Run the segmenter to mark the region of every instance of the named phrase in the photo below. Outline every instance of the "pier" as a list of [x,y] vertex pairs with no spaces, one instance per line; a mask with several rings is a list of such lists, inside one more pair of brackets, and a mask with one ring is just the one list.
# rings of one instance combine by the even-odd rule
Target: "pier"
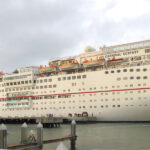
[[25,122],[27,123],[34,124],[40,122],[43,124],[43,127],[52,128],[56,127],[56,128],[61,126],[59,125],[63,123],[63,118],[59,117],[31,117],[33,118],[29,117],[22,117],[24,118],[15,117],[13,118],[0,118],[0,123],[7,124],[13,124],[11,123],[16,124],[14,123],[18,124],[21,124]]
[[34,124],[40,122],[42,123],[44,128],[56,128],[60,127],[61,124],[65,123],[69,123],[73,120],[74,120],[79,123],[93,123],[97,122],[97,118],[94,116],[83,116],[79,115],[81,116],[65,117],[25,117],[19,118],[21,117],[8,118],[10,117],[6,118],[0,118],[0,124],[21,124],[25,122],[27,123]]
[[20,142],[13,144],[8,145],[7,142],[7,128],[3,123],[0,127],[0,149],[13,149],[30,150],[42,150],[44,144],[48,144],[62,141],[69,140],[70,140],[70,146],[71,150],[75,150],[76,148],[76,142],[77,138],[76,131],[76,123],[74,119],[71,123],[71,131],[70,135],[67,135],[67,136],[54,139],[43,140],[43,125],[40,123],[38,123],[37,128],[37,137],[34,137],[34,135],[29,135],[27,134],[28,128],[27,124],[25,123],[22,125],[21,130],[21,137]]
[[82,116],[78,117],[80,116],[76,116],[74,117],[70,117],[64,118],[64,123],[67,122],[72,122],[70,121],[74,120],[79,123],[93,123],[97,122],[97,118],[93,116]]

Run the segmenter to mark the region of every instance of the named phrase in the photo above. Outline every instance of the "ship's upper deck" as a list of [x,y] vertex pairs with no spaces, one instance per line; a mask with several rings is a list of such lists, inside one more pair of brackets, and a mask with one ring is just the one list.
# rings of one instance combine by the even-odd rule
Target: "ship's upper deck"
[[9,80],[14,80],[22,78],[33,78],[34,75],[37,76],[39,75],[39,77],[56,75],[61,74],[67,74],[72,72],[81,71],[86,69],[86,71],[90,70],[92,67],[91,71],[99,68],[100,69],[105,69],[111,67],[117,66],[117,67],[121,66],[130,65],[136,64],[137,61],[140,62],[144,60],[146,63],[144,64],[146,64],[150,63],[150,40],[145,40],[147,41],[143,41],[130,43],[119,45],[111,46],[105,47],[107,46],[100,47],[98,51],[97,51],[93,48],[89,46],[85,47],[85,52],[74,57],[54,59],[50,61],[48,66],[43,66],[37,67],[35,66],[23,67],[16,71],[11,74],[1,74],[0,79],[1,83],[3,81],[5,82]]

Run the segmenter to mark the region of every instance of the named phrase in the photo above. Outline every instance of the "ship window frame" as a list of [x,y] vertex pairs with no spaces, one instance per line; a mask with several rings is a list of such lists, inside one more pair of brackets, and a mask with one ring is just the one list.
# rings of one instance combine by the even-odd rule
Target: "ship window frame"
[[52,79],[49,79],[49,82],[52,82]]
[[82,75],[82,78],[85,79],[86,77],[86,75]]
[[137,76],[136,79],[139,80],[142,78],[139,76]]
[[71,80],[71,76],[69,76],[68,75],[67,80]]
[[118,76],[117,81],[121,81],[121,78],[119,77]]
[[109,74],[109,71],[105,71],[105,74]]
[[127,69],[123,69],[123,72],[127,72]]
[[66,79],[66,77],[61,78],[65,81]]
[[123,77],[123,80],[127,80],[129,78],[127,77]]
[[148,77],[147,76],[143,76],[143,79],[148,79]]
[[60,78],[59,76],[58,81],[61,81],[61,77]]
[[111,70],[111,73],[115,73],[115,71],[113,70]]
[[117,69],[117,73],[120,73],[121,72],[120,68],[118,71]]
[[133,80],[134,78],[134,76],[130,76],[130,79]]
[[134,69],[132,68],[130,68],[130,72],[134,72]]
[[150,53],[150,49],[145,49],[145,53]]
[[143,71],[146,72],[147,70],[147,68],[143,68]]
[[53,88],[56,88],[58,86],[55,84],[54,83]]
[[77,75],[77,79],[81,79],[81,75]]
[[72,80],[75,80],[76,78],[76,76],[72,76]]

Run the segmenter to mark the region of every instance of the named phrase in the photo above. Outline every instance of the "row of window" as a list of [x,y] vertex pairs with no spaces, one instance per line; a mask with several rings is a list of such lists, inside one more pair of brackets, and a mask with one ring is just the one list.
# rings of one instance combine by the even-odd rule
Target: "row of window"
[[[49,88],[55,88],[58,86],[55,84],[53,85],[46,85],[42,86],[30,87],[19,88],[15,88],[11,89],[10,87],[10,89],[6,89],[5,92],[12,91],[18,91],[21,90],[19,91],[24,90],[39,89],[43,89],[46,88],[44,89]],[[4,92],[4,90],[0,90],[0,92]]]
[[[144,79],[148,79],[148,77],[146,76],[142,76],[144,77],[136,76],[138,77],[130,76],[132,77],[127,78],[129,77],[124,77],[122,79],[125,80],[131,79],[129,80],[137,79],[138,80],[143,78]],[[119,77],[118,76],[117,81],[120,81],[120,79],[121,81],[121,77]]]
[[[130,71],[128,72],[133,72],[134,70],[135,69],[130,68],[132,69],[127,70],[129,69],[123,69],[122,71],[125,72]],[[110,70],[112,71],[105,71],[105,74],[114,73],[116,72],[114,71],[116,70]],[[142,69],[138,68],[136,70],[135,68],[136,72],[140,72],[141,70]],[[143,72],[147,71],[147,68],[143,68],[142,71],[145,71]],[[121,71],[120,69],[119,69],[117,70],[116,71],[118,73],[122,72]]]
[[52,79],[46,79],[42,80],[34,80],[33,82],[30,80],[23,81],[13,82],[7,83],[4,85],[9,86],[16,85],[25,84],[38,83],[42,83],[46,82],[44,83],[48,82],[52,82]]
[[62,77],[63,78],[59,77],[58,80],[58,81],[65,80],[63,81],[68,80],[72,80],[70,79],[74,80],[76,79],[80,79],[84,78],[82,79],[86,78],[86,75],[76,75],[78,76],[74,76]]
[[[34,97],[29,97],[19,98],[15,98],[15,100],[27,100],[31,99],[34,100],[47,99],[51,99],[64,98],[68,98],[75,97],[75,95],[72,95],[72,96],[68,94],[64,95],[60,95],[56,96],[57,95],[51,96],[40,96],[36,97],[38,96]],[[0,102],[14,100],[13,98],[8,98],[6,99],[0,99]],[[142,93],[142,92],[146,94],[147,91],[145,90],[141,91],[139,89],[136,93],[138,94]],[[111,92],[110,94],[114,95],[119,94],[121,93],[119,92]],[[126,91],[125,90],[125,94],[135,93],[136,92],[130,91],[131,92]],[[90,96],[94,96],[97,94],[92,95],[91,93]],[[99,93],[102,95],[104,95],[104,93]],[[105,95],[108,95],[108,93],[105,93]],[[108,101],[108,99],[105,99],[105,101]],[[116,100],[121,100],[117,98]],[[114,97],[113,100],[115,100]],[[127,98],[124,99],[127,100]],[[103,101],[103,99],[100,100]],[[91,102],[93,101],[91,100],[90,100]],[[81,96],[80,94],[79,97]],[[140,99],[142,98],[137,98]],[[97,100],[92,100],[95,101]],[[131,99],[133,99],[132,97]]]
[[[58,109],[78,109],[74,106],[70,107],[71,106],[67,107],[63,106],[64,107],[55,108],[57,107],[51,107],[47,108],[47,107],[36,108],[32,108],[32,110],[41,110],[40,109],[42,110],[53,109],[55,110]],[[8,108],[6,109],[2,109],[2,111],[6,111],[11,110],[9,111],[20,110],[31,110],[30,108]],[[84,106],[79,106],[78,108],[80,109],[85,108],[83,109],[88,108],[88,109],[91,108],[99,108],[96,106],[88,106],[90,107]],[[136,106],[142,107],[146,107],[149,105],[147,104],[143,104],[145,105],[140,104]],[[101,105],[100,108],[107,108],[110,106],[106,105]],[[110,107],[116,108],[117,107],[121,107],[121,105],[113,105]],[[124,105],[127,107],[132,107],[135,105],[131,104],[133,105]]]
[[[65,80],[70,80],[73,79],[71,80],[78,79],[84,78],[82,79],[86,78],[86,75],[81,75],[83,76],[79,75],[78,76],[74,76],[62,77],[62,78],[60,77],[59,76],[58,81]],[[22,81],[14,82],[6,83],[6,86],[18,85],[23,84],[29,84],[33,82],[30,80],[25,80],[27,81]],[[43,79],[39,80],[34,80],[33,83],[43,83],[46,82],[44,83],[48,82],[52,82],[52,79],[47,79],[41,80]]]
[[[45,104],[56,104],[56,101],[44,102],[46,101],[38,102],[37,101],[35,102],[34,100],[33,104],[37,105],[42,104],[40,105]],[[115,98],[111,99],[101,99],[98,101],[104,102],[105,101],[106,102],[115,101],[119,102],[117,101],[122,101],[122,99],[118,98]],[[64,101],[59,101],[60,105],[62,103],[75,103],[75,100],[70,101],[72,100],[67,101],[69,100],[66,101],[62,100]],[[135,99],[133,97],[127,97],[123,99],[126,101],[131,100],[132,101]],[[45,96],[44,99],[53,99],[56,97],[54,96]],[[140,97],[136,98],[136,101],[138,99],[139,100],[144,100],[142,99],[146,100],[148,98],[146,97]],[[89,100],[79,100],[78,103],[84,103]],[[38,99],[42,99],[42,97],[34,97],[32,98],[33,100]],[[97,101],[96,99],[92,100],[92,99],[88,101],[92,103],[94,102],[98,102]],[[66,98],[70,97],[72,95],[66,95]],[[2,105],[5,106],[5,104]],[[57,97],[60,98],[62,97]]]
[[[112,94],[112,95],[116,94],[120,94],[120,92],[122,93],[123,91],[113,91],[109,92],[101,92],[93,93],[89,93],[89,96],[96,96],[97,94],[104,95],[108,95]],[[56,93],[56,91],[43,91],[39,92],[35,92],[29,93],[29,95],[32,94],[45,94]],[[146,90],[138,90],[132,91],[134,90],[128,90],[130,91],[125,91],[124,92],[125,94],[130,93],[142,93],[140,92],[146,93]],[[71,96],[67,96],[70,94],[68,93],[69,94],[61,95],[60,93],[59,97],[64,98],[68,98]],[[76,95],[80,97],[81,96],[85,96],[84,92],[83,94],[80,94]],[[23,92],[21,95],[21,93],[17,96],[25,96]],[[130,87],[133,87],[133,84],[130,84]],[[17,95],[13,96],[8,96],[11,97],[16,97]],[[138,86],[141,86],[141,84],[138,84]],[[56,87],[56,85],[53,85],[53,87]],[[68,89],[68,91],[69,93],[70,91],[70,89]],[[67,91],[63,90],[63,92],[67,92]],[[72,97],[75,97],[75,95],[72,95]],[[147,85],[145,84],[144,84],[145,86]],[[125,86],[128,87],[128,85]],[[52,87],[51,85],[50,87]],[[38,97],[37,95],[36,97]],[[22,99],[24,99],[23,97]]]

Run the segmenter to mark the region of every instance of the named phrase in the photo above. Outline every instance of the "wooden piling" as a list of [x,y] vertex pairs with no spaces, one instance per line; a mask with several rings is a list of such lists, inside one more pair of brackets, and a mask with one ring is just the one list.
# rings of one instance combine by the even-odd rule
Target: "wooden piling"
[[3,123],[0,127],[0,149],[7,149],[7,129],[5,125]]
[[23,123],[22,127],[21,125],[21,143],[23,143],[27,142],[28,137],[27,133],[27,129],[28,127],[26,123]]
[[71,141],[71,150],[75,150],[76,148],[76,123],[74,119],[71,123],[71,138],[72,136]]
[[37,143],[42,150],[43,147],[43,126],[40,122],[37,126]]
[[[75,150],[76,148],[76,138],[77,140],[76,131],[76,123],[74,119],[71,124],[71,134],[67,136],[59,138],[53,139],[43,140],[43,126],[40,122],[37,126],[37,137],[35,141],[32,141],[28,142],[27,135],[27,125],[25,124],[22,125],[21,130],[21,141],[25,141],[27,138],[27,142],[23,143],[16,144],[12,144],[7,146],[7,129],[5,125],[0,126],[0,149],[7,149],[8,146],[8,149],[15,149],[34,150],[42,150],[43,146],[43,144],[46,144],[58,142],[68,140],[70,140],[70,146],[71,150]],[[51,125],[55,125],[53,124],[51,123]],[[58,127],[58,124],[57,125]]]

